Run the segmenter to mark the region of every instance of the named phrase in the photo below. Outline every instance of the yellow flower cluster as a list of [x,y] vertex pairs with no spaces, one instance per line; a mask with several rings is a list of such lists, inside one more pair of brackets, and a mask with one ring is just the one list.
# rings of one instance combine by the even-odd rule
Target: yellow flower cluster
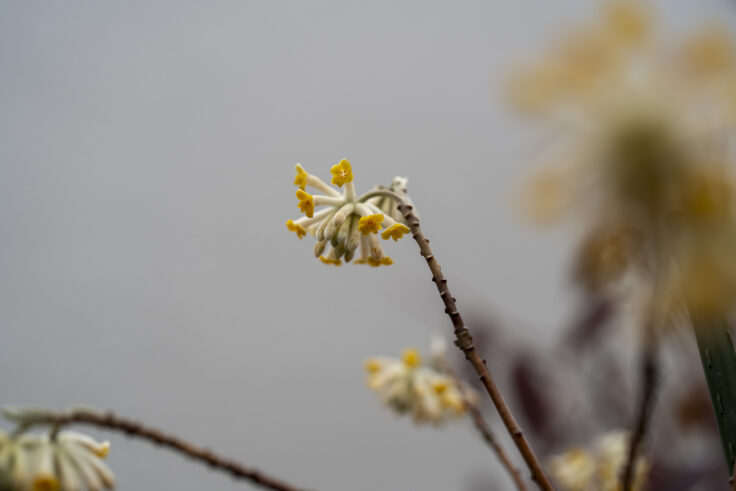
[[[601,436],[596,442],[591,449],[575,448],[554,457],[550,460],[549,467],[552,476],[557,484],[565,491],[620,491],[620,476],[628,457],[629,438],[627,432],[610,432]],[[636,491],[644,489],[650,466],[642,456],[636,463],[632,491]]]
[[401,359],[382,357],[369,358],[365,363],[365,368],[368,375],[367,381],[368,387],[375,391],[383,404],[398,414],[410,414],[415,424],[428,423],[439,425],[450,419],[464,416],[467,410],[467,404],[477,404],[478,394],[467,386],[462,386],[452,377],[442,372],[440,367],[423,364],[421,354],[415,348],[408,348],[403,351]]
[[521,110],[549,123],[559,137],[541,156],[544,166],[530,178],[522,204],[527,214],[545,222],[566,213],[581,216],[591,225],[579,254],[576,276],[585,287],[596,290],[614,282],[635,265],[644,265],[639,270],[657,271],[667,293],[665,305],[683,301],[692,312],[724,312],[736,304],[736,265],[729,251],[736,250],[736,186],[732,171],[735,158],[729,144],[736,121],[736,47],[723,28],[711,25],[681,42],[671,42],[653,27],[653,17],[645,1],[621,0],[610,2],[599,19],[553,44],[551,50],[537,62],[520,68],[512,79],[511,98]]
[[[344,159],[331,168],[332,184],[344,189],[343,193],[325,183],[317,177],[306,172],[300,164],[296,164],[296,175],[293,183],[298,187],[296,193],[298,207],[306,216],[296,220],[287,220],[286,225],[287,229],[293,232],[301,239],[309,233],[317,239],[315,254],[323,263],[340,266],[343,260],[349,263],[355,256],[359,247],[360,254],[353,263],[373,266],[390,265],[394,263],[384,252],[377,238],[379,231],[386,227],[380,235],[385,240],[391,238],[395,241],[401,238],[409,230],[397,209],[396,200],[376,190],[360,196],[356,195],[353,180],[353,174],[350,162]],[[390,190],[394,192],[405,192],[406,179],[396,178]],[[314,195],[305,191],[308,186],[324,194]],[[324,251],[329,243],[330,249],[325,255]],[[319,211],[315,212],[315,207],[324,207]]]

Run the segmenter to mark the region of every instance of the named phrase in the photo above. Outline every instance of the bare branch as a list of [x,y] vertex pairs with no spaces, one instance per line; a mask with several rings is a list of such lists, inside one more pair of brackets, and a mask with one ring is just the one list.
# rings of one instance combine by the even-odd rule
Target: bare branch
[[399,195],[390,191],[382,190],[376,190],[366,194],[360,199],[366,199],[372,196],[384,195],[393,198],[398,204],[398,208],[405,220],[432,274],[432,280],[436,285],[440,296],[445,306],[445,312],[449,316],[454,327],[455,345],[464,353],[466,358],[476,371],[484,387],[488,393],[508,431],[530,470],[533,479],[541,490],[550,491],[554,489],[521,429],[515,420],[502,395],[488,369],[485,362],[476,351],[470,332],[464,324],[440,267],[429,245],[429,241],[422,233],[418,219],[413,212],[413,206],[409,204]]
[[656,346],[654,338],[654,329],[652,325],[646,325],[646,330],[641,362],[642,383],[641,394],[636,423],[631,436],[628,457],[621,480],[623,491],[630,491],[633,485],[637,461],[647,436],[653,411],[654,397],[659,381],[659,372],[656,354]]
[[220,470],[231,474],[234,478],[246,480],[261,487],[279,491],[297,491],[302,488],[295,487],[255,469],[247,467],[237,462],[218,455],[207,448],[200,447],[157,429],[134,421],[119,417],[112,412],[100,413],[94,411],[81,409],[67,412],[54,413],[50,412],[36,416],[22,424],[26,429],[31,426],[43,424],[50,425],[56,430],[62,426],[78,423],[91,425],[106,429],[122,432],[131,437],[148,440],[156,444],[170,449],[207,464],[214,469]]

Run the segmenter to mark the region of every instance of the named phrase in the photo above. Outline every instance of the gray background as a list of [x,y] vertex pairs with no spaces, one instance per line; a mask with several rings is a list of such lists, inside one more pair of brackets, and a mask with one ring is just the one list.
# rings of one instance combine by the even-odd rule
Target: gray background
[[[539,135],[510,111],[502,96],[503,77],[517,57],[539,52],[565,22],[585,21],[596,8],[590,1],[439,2],[2,2],[0,12],[0,404],[28,403],[60,407],[82,402],[148,421],[299,484],[329,490],[458,489],[481,483],[510,484],[468,424],[418,429],[385,411],[364,385],[362,361],[368,355],[395,354],[409,344],[426,349],[432,332],[450,333],[423,260],[409,239],[387,247],[396,264],[391,268],[326,267],[312,257],[312,240],[299,241],[283,227],[285,219],[298,217],[292,182],[295,161],[324,178],[341,157],[351,158],[359,192],[401,174],[410,177],[410,190],[462,311],[490,310],[512,327],[520,343],[544,343],[568,317],[575,303],[567,279],[570,229],[534,230],[512,214],[509,197],[526,169]],[[123,489],[242,489],[227,477],[145,444],[109,434],[113,447],[109,460]],[[715,15],[734,23],[736,6],[725,0],[693,1],[662,1],[669,25],[684,26]]]

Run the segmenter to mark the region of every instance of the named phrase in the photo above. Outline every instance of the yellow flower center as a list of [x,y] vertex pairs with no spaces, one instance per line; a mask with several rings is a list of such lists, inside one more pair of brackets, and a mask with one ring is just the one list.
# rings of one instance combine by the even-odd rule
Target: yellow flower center
[[32,485],[32,491],[57,491],[60,489],[60,485],[57,479],[52,476],[47,475],[45,476],[40,476],[35,478]]
[[381,363],[378,361],[374,359],[370,359],[365,361],[364,367],[367,372],[372,374],[378,372],[381,368]]
[[433,384],[433,388],[436,394],[440,394],[444,393],[447,389],[448,385],[446,381],[435,381]]
[[406,348],[402,353],[402,360],[406,366],[410,368],[414,368],[421,364],[421,356],[419,352],[414,348]]

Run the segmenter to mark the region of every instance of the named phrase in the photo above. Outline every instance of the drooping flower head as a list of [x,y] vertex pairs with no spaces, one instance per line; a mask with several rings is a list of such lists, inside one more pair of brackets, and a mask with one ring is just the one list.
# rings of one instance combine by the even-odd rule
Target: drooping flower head
[[[385,240],[389,239],[398,240],[409,230],[397,208],[396,200],[379,192],[381,188],[360,196],[356,195],[351,164],[348,160],[344,159],[331,167],[332,184],[343,190],[333,188],[317,177],[306,172],[300,164],[296,164],[296,176],[293,184],[299,188],[296,192],[299,209],[306,215],[301,219],[286,221],[287,229],[295,233],[300,239],[309,234],[317,239],[314,251],[316,256],[325,264],[341,265],[343,260],[348,263],[355,257],[357,249],[360,248],[360,256],[353,261],[357,264],[367,264],[375,267],[394,263],[383,250],[378,239],[379,234]],[[396,178],[388,189],[402,196],[406,193],[406,178]],[[313,195],[305,190],[311,188],[323,193]],[[330,248],[325,254],[328,244]]]
[[111,489],[115,486],[114,476],[103,460],[107,455],[109,448],[109,442],[99,443],[88,436],[74,431],[63,431],[56,434],[39,435],[24,433],[16,436],[0,433],[0,489],[7,489],[11,491],[71,491]]
[[477,404],[478,396],[473,389],[459,382],[451,376],[443,372],[441,368],[432,363],[424,364],[421,354],[415,348],[406,348],[399,359],[384,357],[376,357],[367,359],[364,366],[368,375],[367,381],[368,387],[375,391],[383,404],[398,414],[409,414],[416,424],[427,423],[438,425],[448,420],[464,416],[467,410],[468,404]]
[[[581,248],[575,276],[587,288],[598,289],[614,282],[634,265],[658,272],[673,302],[682,300],[691,311],[725,311],[736,303],[736,268],[724,252],[736,248],[736,220],[733,167],[736,160],[730,145],[736,122],[736,48],[724,28],[711,25],[682,42],[672,42],[654,27],[652,12],[644,1],[622,0],[609,2],[599,19],[559,40],[539,61],[520,68],[511,83],[511,96],[518,109],[545,122],[554,132],[553,144],[544,149],[542,169],[531,177],[522,203],[529,216],[546,221],[564,214],[578,216],[590,225],[588,235]],[[704,278],[708,269],[717,272]],[[710,213],[715,205],[719,213]]]

